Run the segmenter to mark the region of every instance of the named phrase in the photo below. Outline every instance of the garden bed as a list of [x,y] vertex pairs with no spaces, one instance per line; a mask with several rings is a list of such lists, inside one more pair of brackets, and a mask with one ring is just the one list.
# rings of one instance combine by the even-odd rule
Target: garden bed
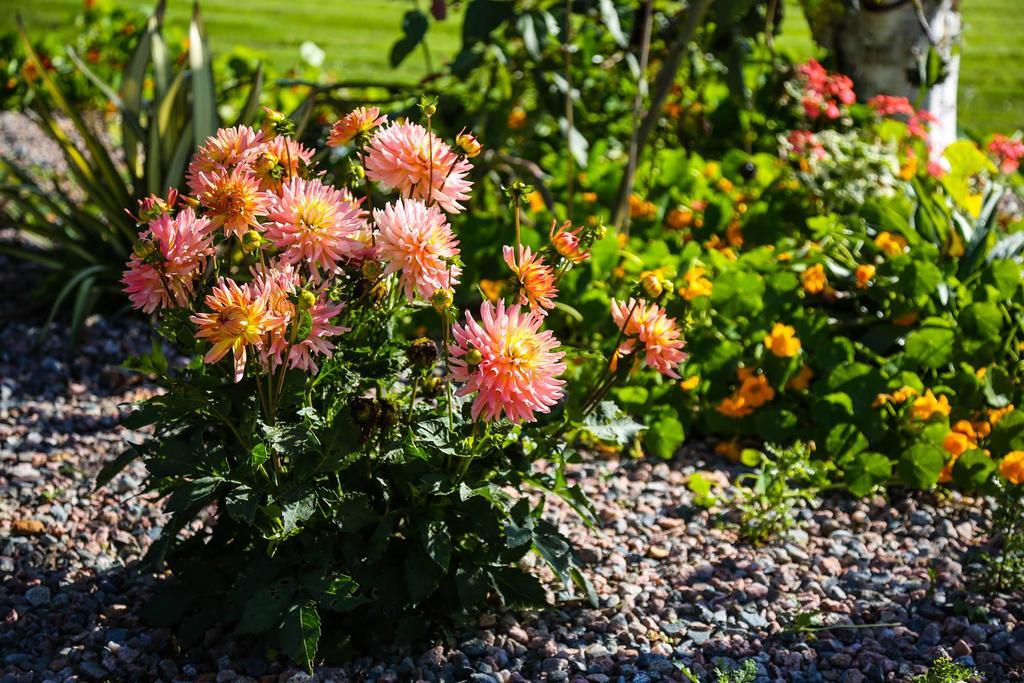
[[[326,665],[315,670],[319,680],[683,680],[676,662],[697,671],[753,658],[763,681],[907,681],[943,652],[975,665],[993,681],[1019,680],[1024,670],[1024,610],[1017,601],[971,593],[971,552],[985,544],[985,504],[953,493],[941,502],[926,494],[855,501],[844,495],[828,496],[817,509],[802,513],[804,525],[782,541],[758,548],[741,543],[717,513],[697,506],[685,482],[694,470],[704,470],[711,481],[727,481],[731,466],[699,443],[690,445],[669,462],[589,458],[569,470],[598,507],[600,525],[589,531],[565,505],[551,500],[546,514],[577,542],[601,601],[598,610],[572,603],[540,612],[483,614],[476,627],[444,634],[412,648],[331,655],[331,643],[321,643]],[[146,326],[130,319],[91,319],[79,352],[69,357],[58,333],[39,345],[36,322],[15,321],[0,331],[0,430],[3,494],[0,498],[0,643],[5,681],[142,679],[304,681],[308,674],[284,666],[257,645],[214,630],[206,634],[205,647],[180,652],[170,631],[145,627],[138,614],[157,578],[131,571],[165,520],[156,501],[136,495],[145,472],[138,463],[93,494],[92,479],[132,435],[117,425],[125,405],[149,391],[118,367],[124,356],[147,347]],[[809,634],[794,631],[818,610],[824,624],[842,626]]]

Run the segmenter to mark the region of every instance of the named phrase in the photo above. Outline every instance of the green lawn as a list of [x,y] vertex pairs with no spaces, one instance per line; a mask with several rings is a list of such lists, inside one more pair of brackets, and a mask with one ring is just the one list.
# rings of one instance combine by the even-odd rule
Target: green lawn
[[[327,53],[325,65],[334,77],[348,79],[370,78],[408,81],[424,74],[424,59],[421,50],[410,56],[401,69],[391,69],[387,60],[390,46],[398,37],[402,14],[415,4],[410,0],[224,0],[203,0],[202,5],[214,50],[240,44],[259,51],[275,64],[285,68],[298,62],[299,44],[311,40]],[[1024,128],[1024,13],[1019,10],[1020,0],[967,0],[963,8],[966,27],[960,88],[961,124],[972,131],[984,133]],[[0,25],[8,25],[20,7],[32,32],[67,30],[68,19],[81,4],[81,0],[0,0]],[[780,47],[799,57],[811,56],[815,50],[797,3],[790,1]],[[432,24],[428,41],[435,63],[452,55],[458,44],[458,19]],[[169,21],[184,26],[191,4],[180,0],[169,0]]]

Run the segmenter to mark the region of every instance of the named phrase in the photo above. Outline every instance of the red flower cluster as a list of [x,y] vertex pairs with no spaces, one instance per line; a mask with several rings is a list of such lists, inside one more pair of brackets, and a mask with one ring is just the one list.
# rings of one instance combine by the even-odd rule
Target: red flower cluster
[[1020,165],[1019,159],[1024,156],[1024,143],[1019,139],[1009,137],[1003,134],[994,134],[988,145],[988,149],[998,160],[1000,171],[1007,174],[1017,171]]
[[823,116],[829,119],[837,119],[843,114],[843,107],[853,104],[856,100],[851,79],[845,75],[829,73],[820,63],[812,59],[798,67],[803,87],[803,98],[802,103],[807,118],[816,119]]

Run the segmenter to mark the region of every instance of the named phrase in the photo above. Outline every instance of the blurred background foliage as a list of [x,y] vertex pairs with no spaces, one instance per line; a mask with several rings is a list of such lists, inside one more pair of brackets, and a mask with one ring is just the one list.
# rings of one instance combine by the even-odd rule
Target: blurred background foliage
[[[227,0],[212,0],[202,4],[212,42],[218,47],[218,55],[262,59],[277,72],[288,73],[301,64],[300,47],[308,41],[322,51],[322,69],[329,79],[412,83],[428,73],[422,53],[414,55],[395,68],[389,66],[390,48],[401,34],[402,17],[414,6],[425,14],[432,0],[336,0],[332,2],[259,0],[247,4],[244,12],[237,12],[238,4]],[[979,135],[1024,127],[1024,67],[1024,17],[1016,0],[972,0],[963,3],[964,44],[959,103],[962,126]],[[82,0],[49,0],[44,3],[29,3],[22,0],[0,0],[0,26],[12,27],[15,13],[20,11],[33,35],[50,35],[57,41],[68,41],[80,33],[72,19],[82,8]],[[783,27],[777,39],[778,49],[798,62],[820,54],[813,41],[798,2],[786,2]],[[462,15],[467,3],[450,6],[445,21],[432,22],[427,39],[434,67],[451,57],[459,50]],[[168,25],[184,38],[191,7],[188,2],[174,1],[168,7]],[[98,4],[117,6],[143,15],[151,9],[146,3],[102,1]]]

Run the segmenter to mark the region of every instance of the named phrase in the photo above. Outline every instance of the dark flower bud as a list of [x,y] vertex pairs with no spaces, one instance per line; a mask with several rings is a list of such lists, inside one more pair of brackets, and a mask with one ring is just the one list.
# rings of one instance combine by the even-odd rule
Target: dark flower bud
[[431,367],[436,363],[438,356],[437,348],[434,341],[424,336],[413,341],[409,348],[407,353],[410,361],[414,366],[425,368]]

